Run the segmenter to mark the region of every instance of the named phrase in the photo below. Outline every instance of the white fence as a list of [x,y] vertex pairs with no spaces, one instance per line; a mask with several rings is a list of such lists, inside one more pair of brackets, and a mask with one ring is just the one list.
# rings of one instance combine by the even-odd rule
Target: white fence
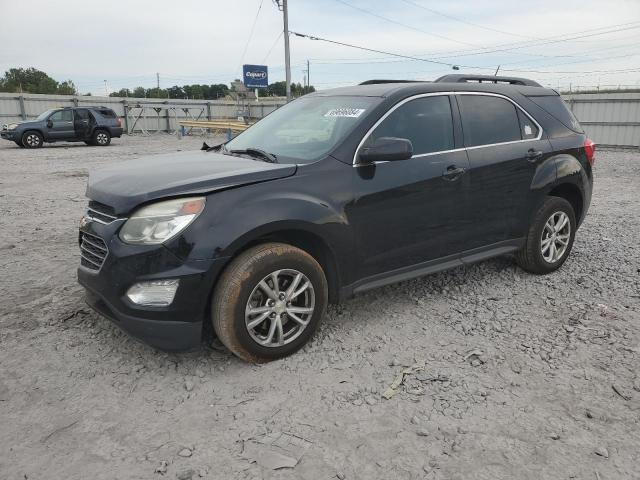
[[175,131],[178,127],[177,122],[181,120],[211,120],[219,118],[229,118],[241,115],[252,118],[261,118],[285,103],[282,98],[267,98],[237,103],[230,100],[190,100],[111,97],[0,93],[0,125],[18,121],[32,119],[48,109],[73,106],[105,106],[113,109],[117,115],[123,118],[125,131],[129,133],[159,131]]
[[[268,98],[240,103],[227,100],[174,100],[110,97],[96,97],[52,95],[0,93],[0,124],[35,118],[45,110],[67,106],[108,106],[124,119],[125,131],[132,133],[144,131],[174,131],[178,128],[177,121],[187,119],[197,119],[206,120],[235,117],[240,114],[253,118],[261,118],[285,103],[282,98]],[[603,147],[640,148],[640,93],[600,93],[596,94],[575,94],[562,96],[585,129],[590,138]]]
[[640,148],[640,93],[597,93],[595,94],[580,94],[564,95],[563,97],[569,107],[580,122],[588,135],[595,143],[602,147]]

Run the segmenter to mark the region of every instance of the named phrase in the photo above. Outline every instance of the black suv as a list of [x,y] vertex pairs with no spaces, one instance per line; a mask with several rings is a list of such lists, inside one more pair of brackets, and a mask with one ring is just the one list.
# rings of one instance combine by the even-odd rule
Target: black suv
[[46,142],[53,143],[59,141],[84,141],[87,145],[108,146],[112,137],[120,137],[123,132],[121,120],[112,109],[104,107],[70,107],[48,110],[39,115],[35,120],[21,122],[4,125],[0,131],[0,137],[7,140],[14,141],[18,146],[26,148],[39,148]]
[[88,184],[89,209],[81,221],[79,282],[86,287],[88,303],[134,336],[162,349],[186,349],[199,344],[205,326],[212,323],[216,336],[233,352],[248,361],[264,361],[290,354],[307,342],[325,314],[326,305],[369,289],[506,254],[513,254],[521,268],[541,275],[558,269],[569,256],[577,229],[586,214],[591,199],[594,146],[556,92],[524,78],[455,76],[420,83],[379,81],[307,95],[280,108],[226,144],[199,151],[154,156],[91,173]]

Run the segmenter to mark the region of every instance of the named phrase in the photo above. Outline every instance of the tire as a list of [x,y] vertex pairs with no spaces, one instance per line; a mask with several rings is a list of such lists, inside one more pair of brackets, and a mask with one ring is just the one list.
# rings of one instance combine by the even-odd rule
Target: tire
[[26,148],[38,148],[42,147],[43,143],[43,137],[39,132],[35,131],[28,131],[23,134],[21,141],[21,144]]
[[106,130],[99,129],[95,131],[92,137],[92,144],[98,146],[108,146],[111,141],[111,137],[110,133]]
[[[561,267],[569,256],[575,239],[576,223],[575,213],[570,203],[562,198],[550,196],[546,198],[536,213],[528,231],[525,246],[516,255],[516,260],[519,266],[530,273],[539,274],[551,273]],[[559,227],[565,225],[557,231],[555,227]]]
[[23,145],[21,140],[17,140],[16,142],[15,140],[15,144],[21,148],[25,148],[24,145]]
[[[260,363],[284,357],[300,349],[311,337],[325,313],[328,300],[328,289],[325,275],[319,263],[305,251],[283,243],[266,243],[249,249],[231,262],[219,279],[212,300],[212,319],[214,330],[220,341],[237,356],[249,362]],[[278,289],[274,290],[273,273],[278,281]],[[249,306],[260,313],[247,313]],[[260,285],[264,281],[271,295]],[[257,324],[250,328],[251,321]]]

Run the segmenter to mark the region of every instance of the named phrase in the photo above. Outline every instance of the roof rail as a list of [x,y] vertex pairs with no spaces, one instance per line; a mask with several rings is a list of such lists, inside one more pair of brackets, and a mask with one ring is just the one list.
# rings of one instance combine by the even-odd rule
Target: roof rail
[[450,74],[442,76],[435,80],[436,83],[466,83],[470,82],[485,83],[506,84],[528,86],[541,87],[540,84],[532,80],[524,78],[499,76],[481,75]]
[[383,79],[374,79],[372,80],[368,80],[361,83],[359,85],[385,84],[392,83],[424,83],[423,81],[415,80],[405,80]]

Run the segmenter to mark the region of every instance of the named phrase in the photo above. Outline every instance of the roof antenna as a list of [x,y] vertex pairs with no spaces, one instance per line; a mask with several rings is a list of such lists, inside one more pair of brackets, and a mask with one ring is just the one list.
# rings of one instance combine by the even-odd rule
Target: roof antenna
[[494,74],[494,76],[497,76],[500,68],[502,66],[500,65],[499,64]]

